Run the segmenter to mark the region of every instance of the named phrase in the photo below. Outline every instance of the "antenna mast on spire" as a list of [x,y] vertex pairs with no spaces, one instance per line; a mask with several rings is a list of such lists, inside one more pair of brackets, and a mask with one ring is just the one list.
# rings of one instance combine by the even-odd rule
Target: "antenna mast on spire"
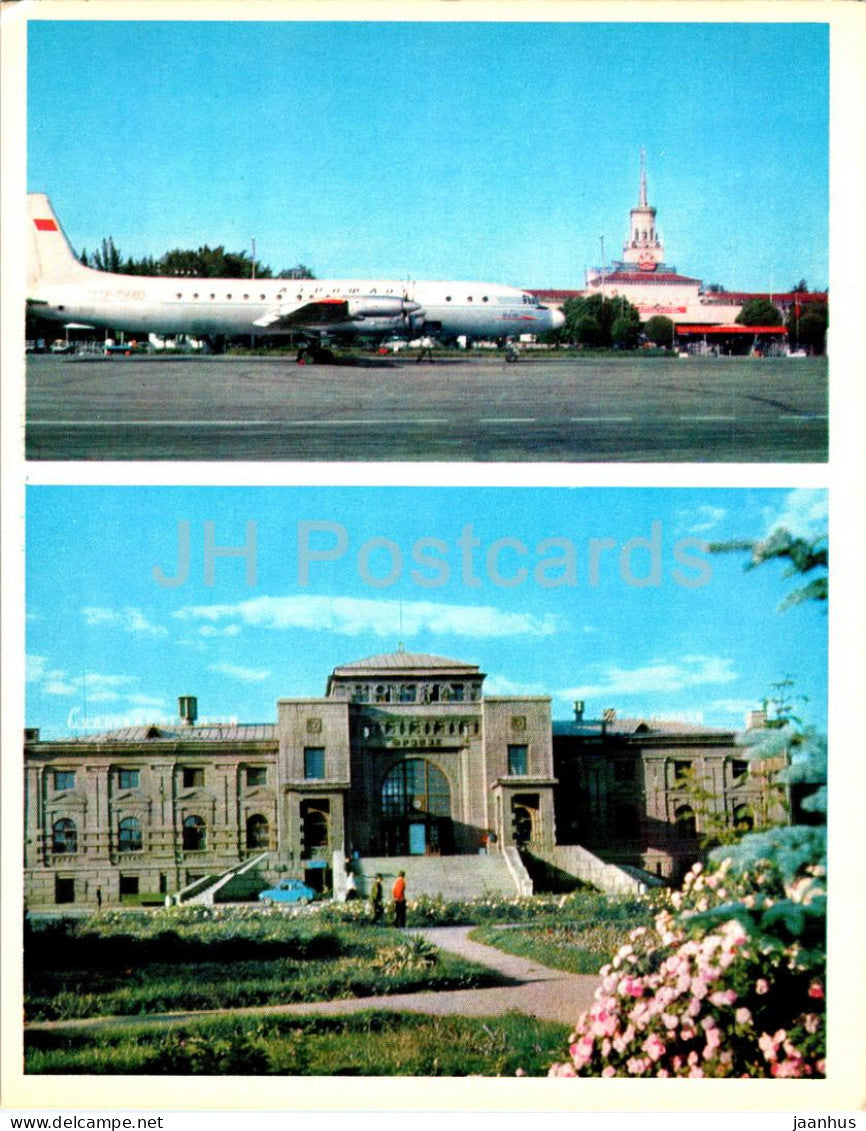
[[645,150],[641,146],[640,155],[640,184],[639,207],[643,208],[647,207],[647,190],[645,164]]
[[403,639],[403,618],[402,597],[399,600],[399,638],[397,651],[402,654],[405,650],[405,647]]

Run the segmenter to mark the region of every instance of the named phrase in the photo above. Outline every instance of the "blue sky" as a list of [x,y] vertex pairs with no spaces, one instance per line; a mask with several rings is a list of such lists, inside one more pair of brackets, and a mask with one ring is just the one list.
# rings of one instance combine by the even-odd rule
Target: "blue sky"
[[602,234],[607,260],[617,255],[627,232],[629,210],[637,201],[640,147],[646,148],[651,203],[655,204],[668,258],[680,271],[731,289],[784,290],[802,276],[819,289],[828,284],[828,30],[821,24],[326,22],[30,21],[28,46],[29,190],[48,192],[74,247],[92,249],[109,234],[125,255],[160,254],[171,247],[221,243],[236,251],[256,240],[258,258],[276,271],[303,261],[320,276],[475,278],[527,286],[580,287],[587,267],[599,263]]
[[[777,562],[744,573],[742,554],[707,556],[693,541],[761,537],[779,523],[807,537],[826,529],[826,494],[815,490],[650,489],[29,487],[27,505],[28,724],[52,736],[175,717],[177,695],[196,694],[203,718],[274,722],[279,696],[323,695],[327,676],[336,665],[397,648],[401,633],[406,650],[432,652],[479,664],[488,675],[487,693],[553,695],[555,717],[568,718],[573,698],[583,698],[592,717],[612,706],[622,715],[662,716],[735,727],[785,675],[793,677],[810,721],[823,728],[826,720],[826,614],[814,603],[778,611],[793,584]],[[214,557],[212,585],[204,577],[206,521],[217,547],[248,547],[248,524],[255,524],[255,578],[247,575],[254,555]],[[188,578],[179,569],[179,523],[191,531]],[[593,575],[591,541],[609,539]],[[436,561],[417,564],[422,553]]]

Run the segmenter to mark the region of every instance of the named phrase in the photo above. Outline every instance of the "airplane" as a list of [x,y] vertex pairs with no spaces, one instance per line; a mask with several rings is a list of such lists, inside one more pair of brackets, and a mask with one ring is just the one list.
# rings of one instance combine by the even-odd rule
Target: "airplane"
[[89,268],[79,263],[45,193],[28,194],[28,306],[32,313],[49,320],[123,330],[130,333],[191,336],[212,341],[228,335],[292,335],[315,345],[310,360],[329,358],[323,343],[366,336],[381,340],[386,337],[491,338],[504,343],[522,334],[538,334],[557,329],[566,321],[562,312],[543,305],[529,292],[496,283],[455,281],[231,279],[121,275]]

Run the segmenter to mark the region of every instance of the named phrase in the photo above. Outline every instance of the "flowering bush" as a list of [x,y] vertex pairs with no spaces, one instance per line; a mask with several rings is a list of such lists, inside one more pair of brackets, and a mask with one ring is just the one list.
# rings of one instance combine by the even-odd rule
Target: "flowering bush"
[[551,1076],[714,1077],[820,1077],[825,1072],[824,945],[826,902],[823,865],[808,864],[794,877],[769,860],[752,862],[738,869],[728,859],[710,873],[697,864],[687,878],[682,892],[672,893],[651,928],[638,927],[612,961],[601,969],[602,980],[590,1011],[582,1016],[570,1040],[570,1060],[551,1067]]

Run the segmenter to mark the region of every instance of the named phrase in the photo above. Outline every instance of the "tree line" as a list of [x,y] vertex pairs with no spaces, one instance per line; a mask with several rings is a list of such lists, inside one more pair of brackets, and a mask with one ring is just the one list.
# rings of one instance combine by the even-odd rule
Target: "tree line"
[[212,248],[208,244],[195,249],[174,248],[158,258],[146,256],[139,259],[123,256],[115,245],[112,237],[107,237],[91,254],[84,248],[78,258],[82,264],[97,270],[126,275],[148,275],[172,277],[221,278],[252,278],[315,279],[315,274],[305,265],[300,263],[290,268],[282,270],[275,275],[271,268],[252,258],[244,251],[237,252],[227,251],[223,245]]
[[[567,299],[563,305],[566,322],[563,327],[551,335],[552,339],[591,348],[630,350],[645,341],[658,348],[672,348],[675,337],[675,322],[663,315],[655,315],[642,325],[638,309],[622,296],[611,298],[594,295]],[[746,326],[787,326],[789,344],[794,348],[802,348],[814,353],[824,353],[828,323],[828,302],[802,302],[796,297],[785,317],[779,308],[767,299],[758,298],[747,301],[735,319],[736,323]],[[796,295],[809,293],[805,280],[800,280],[791,290]]]

